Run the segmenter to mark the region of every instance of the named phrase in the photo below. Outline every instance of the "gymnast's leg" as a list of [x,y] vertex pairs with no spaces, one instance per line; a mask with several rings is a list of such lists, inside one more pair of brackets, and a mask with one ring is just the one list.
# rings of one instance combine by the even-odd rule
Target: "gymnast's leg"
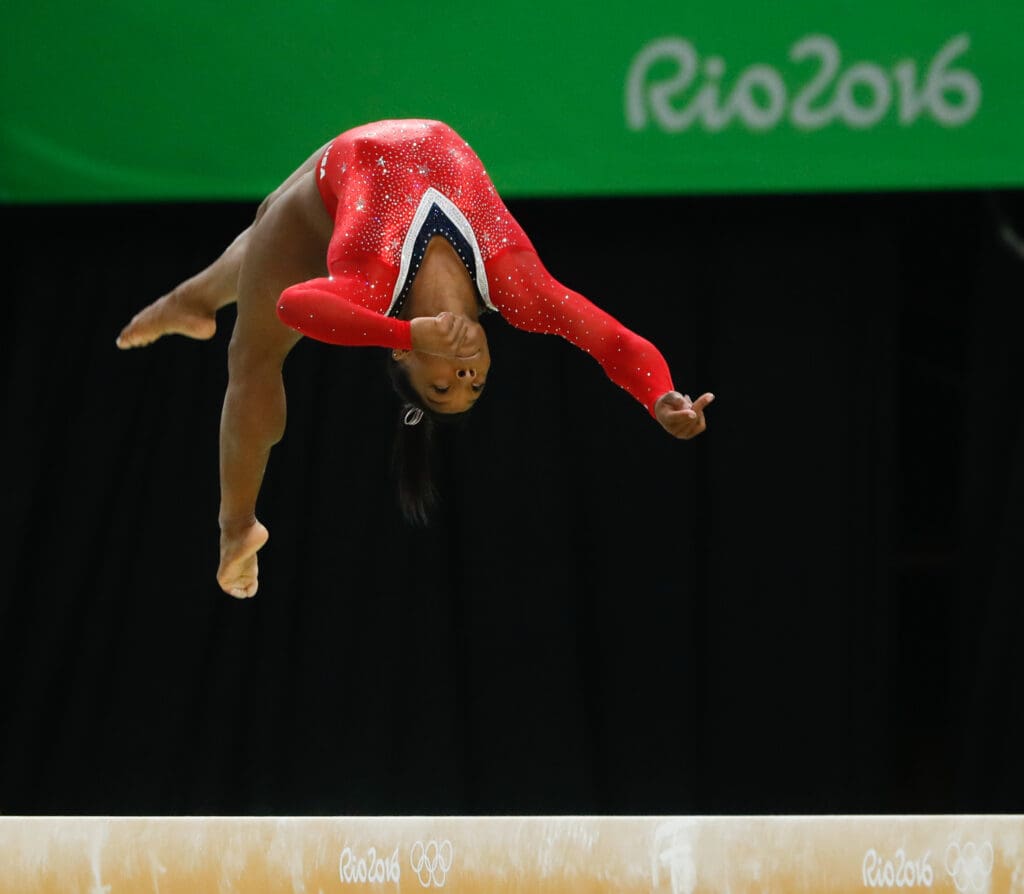
[[168,334],[179,334],[202,340],[210,339],[216,332],[216,311],[237,300],[239,274],[247,252],[252,232],[271,207],[303,177],[313,170],[325,147],[321,147],[283,183],[260,203],[253,224],[236,237],[228,247],[210,266],[186,280],[142,310],[124,327],[116,341],[117,348],[125,349],[143,347]]
[[202,340],[210,339],[216,331],[215,315],[217,310],[235,300],[237,273],[249,234],[249,228],[239,235],[216,261],[204,270],[181,283],[171,291],[143,309],[123,328],[116,341],[117,347],[123,349],[144,347],[166,334],[179,334]]
[[257,588],[257,552],[269,538],[266,528],[256,519],[256,504],[271,449],[285,433],[286,403],[282,369],[286,356],[302,336],[279,321],[275,308],[282,290],[298,282],[327,275],[325,258],[333,224],[322,203],[314,178],[312,158],[309,169],[271,203],[250,229],[237,281],[237,315],[229,349],[229,381],[222,411],[220,435],[221,502],[219,520],[221,531],[220,563],[217,578],[222,590],[240,599],[254,595]]

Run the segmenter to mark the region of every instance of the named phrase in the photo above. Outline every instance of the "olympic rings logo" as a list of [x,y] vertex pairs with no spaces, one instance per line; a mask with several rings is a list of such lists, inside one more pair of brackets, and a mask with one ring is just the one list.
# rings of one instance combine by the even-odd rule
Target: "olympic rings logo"
[[985,841],[980,847],[971,842],[961,845],[954,841],[947,848],[945,858],[945,867],[960,894],[981,894],[992,871],[994,860],[994,855],[991,843]]
[[422,887],[427,888],[433,887],[440,888],[444,886],[453,862],[453,848],[451,843],[448,839],[441,842],[431,840],[425,843],[419,840],[412,846],[410,854],[410,866],[417,877]]

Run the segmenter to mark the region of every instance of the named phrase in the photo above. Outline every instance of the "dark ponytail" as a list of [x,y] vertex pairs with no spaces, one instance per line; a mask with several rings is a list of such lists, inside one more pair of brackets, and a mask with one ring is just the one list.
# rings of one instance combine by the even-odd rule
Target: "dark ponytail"
[[[414,525],[424,527],[429,524],[439,496],[434,480],[435,453],[439,427],[460,423],[466,414],[440,414],[425,406],[410,382],[404,366],[392,358],[389,350],[387,360],[387,370],[393,389],[400,399],[400,408],[397,415],[392,460],[396,481],[399,506],[406,521]],[[419,416],[417,423],[408,424]]]

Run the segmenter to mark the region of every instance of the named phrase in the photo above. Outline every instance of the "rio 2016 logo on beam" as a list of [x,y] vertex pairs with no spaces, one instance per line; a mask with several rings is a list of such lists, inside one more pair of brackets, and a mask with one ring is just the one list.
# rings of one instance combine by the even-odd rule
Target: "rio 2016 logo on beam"
[[[894,108],[899,124],[907,128],[926,115],[944,127],[961,127],[975,117],[983,98],[980,80],[968,69],[952,65],[970,49],[969,34],[954,35],[939,49],[921,75],[917,61],[906,58],[888,69],[872,61],[859,61],[844,68],[841,50],[836,40],[826,35],[807,35],[792,45],[788,56],[793,63],[811,62],[817,66],[807,81],[791,86],[779,70],[761,62],[745,68],[727,92],[722,88],[727,65],[720,55],[701,59],[692,43],[681,37],[664,37],[647,44],[633,59],[626,78],[625,115],[630,130],[644,130],[650,120],[666,133],[686,131],[696,124],[710,132],[719,132],[737,120],[753,131],[769,131],[787,120],[797,131],[815,131],[837,123],[855,129],[868,129],[882,122]],[[671,74],[652,80],[653,69],[664,71],[666,62],[676,70]],[[699,75],[705,80],[691,94]]]
[[398,885],[402,879],[397,847],[389,857],[382,851],[379,855],[376,847],[370,847],[366,855],[358,855],[349,847],[344,847],[339,859],[339,876],[342,884],[376,884],[391,883]]
[[[910,859],[904,848],[900,846],[889,859],[872,847],[866,852],[862,864],[862,881],[865,888],[931,888],[935,881],[935,872],[931,864],[931,851],[926,851],[919,859]],[[954,840],[946,847],[944,867],[959,894],[983,894],[990,885],[994,862],[994,850],[990,841],[983,841],[979,846],[972,841],[962,842]]]
[[920,859],[910,859],[903,848],[897,849],[891,859],[882,856],[872,847],[865,854],[862,865],[862,879],[864,887],[881,888],[925,887],[931,888],[934,881],[934,871],[930,862],[930,852],[926,852]]

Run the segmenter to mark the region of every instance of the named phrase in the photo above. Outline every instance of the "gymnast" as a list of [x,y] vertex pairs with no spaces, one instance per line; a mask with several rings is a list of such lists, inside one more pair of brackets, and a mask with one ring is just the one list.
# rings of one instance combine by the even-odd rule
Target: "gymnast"
[[337,345],[385,347],[392,385],[400,400],[394,451],[400,503],[407,520],[425,523],[435,498],[430,478],[429,446],[435,426],[471,409],[484,392],[491,361],[480,315],[494,310],[516,328],[561,336],[596,358],[609,378],[629,392],[674,438],[691,439],[705,430],[705,408],[714,398],[707,392],[695,400],[675,390],[665,360],[655,347],[547,273],[527,236],[503,204],[478,157],[458,134],[439,121],[407,119],[377,122],[350,129],[322,147],[260,204],[252,224],[209,266],[139,312],[122,330],[116,343],[122,349],[146,346],[167,333],[209,340],[216,330],[216,310],[237,301],[237,315],[228,350],[229,378],[220,421],[220,561],[216,579],[225,592],[240,599],[255,595],[258,584],[257,554],[270,536],[256,516],[256,505],[271,449],[283,436],[287,409],[281,369],[287,355],[303,335]]

